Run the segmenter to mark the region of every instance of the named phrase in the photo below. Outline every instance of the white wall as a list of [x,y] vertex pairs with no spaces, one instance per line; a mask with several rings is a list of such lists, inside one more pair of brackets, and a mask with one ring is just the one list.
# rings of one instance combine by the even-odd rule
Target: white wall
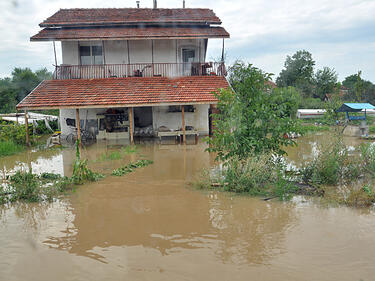
[[[156,39],[154,42],[154,63],[176,63],[176,46],[177,48],[177,62],[182,62],[182,48],[191,47],[196,49],[196,62],[205,62],[205,52],[204,39],[188,39],[178,40]],[[103,42],[105,60],[106,64],[128,64],[128,53],[127,46],[128,44],[126,40],[107,40]],[[139,63],[152,63],[152,44],[151,40],[129,40],[129,44],[130,64]],[[79,65],[79,53],[78,46],[81,45],[91,45],[89,44],[101,45],[102,41],[96,40],[98,41],[81,41],[78,45],[78,41],[62,41],[62,54],[63,64]]]
[[80,63],[79,62],[78,41],[63,41],[61,42],[62,52],[62,60],[63,64],[68,64],[77,65]]
[[[153,107],[153,127],[155,131],[161,126],[165,126],[172,130],[176,130],[182,127],[182,112],[168,112],[168,106],[163,107]],[[185,126],[193,126],[195,130],[199,131],[200,135],[208,135],[209,131],[209,105],[195,105],[195,112],[185,112]]]

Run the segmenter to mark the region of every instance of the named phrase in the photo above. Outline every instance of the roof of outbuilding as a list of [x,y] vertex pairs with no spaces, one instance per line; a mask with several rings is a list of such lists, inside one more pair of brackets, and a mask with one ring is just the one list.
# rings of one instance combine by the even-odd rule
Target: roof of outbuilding
[[133,26],[120,26],[116,27],[91,27],[69,28],[46,28],[30,38],[31,41],[69,40],[87,39],[138,39],[142,38],[155,39],[192,38],[229,38],[229,33],[224,28],[220,27],[167,27],[147,26],[143,27]]
[[174,79],[162,77],[153,77],[149,78],[139,77],[100,79],[55,80],[45,80],[39,85],[22,101],[17,105],[17,109],[69,108],[86,107],[109,107],[154,105],[171,104],[208,104],[217,102],[214,92],[221,88],[228,88],[229,86],[225,77],[219,76],[192,76]]
[[375,106],[369,103],[344,103],[338,110],[337,108],[337,112],[358,112],[365,109],[375,109]]
[[44,27],[71,26],[103,25],[124,24],[154,23],[158,24],[163,23],[177,23],[210,24],[221,24],[221,21],[211,9],[160,9],[138,8],[97,8],[95,9],[61,9],[53,15],[42,22],[39,26]]

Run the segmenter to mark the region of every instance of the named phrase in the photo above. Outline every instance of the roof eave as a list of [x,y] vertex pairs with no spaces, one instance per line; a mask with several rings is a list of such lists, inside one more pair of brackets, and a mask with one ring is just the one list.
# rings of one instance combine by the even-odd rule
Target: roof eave
[[23,106],[19,104],[15,107],[19,110],[38,110],[61,109],[76,109],[103,108],[113,108],[134,107],[157,106],[163,106],[184,105],[188,105],[211,104],[217,104],[217,100],[206,100],[208,101],[186,102],[179,102],[157,103],[135,103],[113,104],[103,105],[99,104],[95,105],[83,105],[85,106],[80,105],[60,106],[56,105],[50,106]]
[[46,38],[36,38],[30,37],[30,41],[33,42],[39,42],[60,41],[78,41],[105,40],[103,41],[110,40],[143,40],[147,39],[148,40],[169,39],[198,39],[196,38],[203,39],[211,39],[230,38],[230,36],[229,35],[217,36],[218,35],[213,36],[209,36],[205,35],[206,36],[161,36],[159,37],[155,36],[149,37],[151,36],[145,37],[146,36],[140,37],[142,36],[136,37],[104,37],[106,38],[100,37],[91,37],[69,38],[52,38],[54,37]]
[[220,21],[188,21],[184,20],[178,21],[179,20],[176,20],[172,21],[135,21],[123,22],[119,21],[107,22],[85,22],[70,24],[72,23],[43,23],[43,22],[38,25],[41,27],[55,28],[58,27],[78,27],[97,26],[101,26],[124,25],[132,25],[153,24],[157,25],[164,24],[175,24],[184,25],[199,24],[206,25],[215,24],[220,25],[223,23]]

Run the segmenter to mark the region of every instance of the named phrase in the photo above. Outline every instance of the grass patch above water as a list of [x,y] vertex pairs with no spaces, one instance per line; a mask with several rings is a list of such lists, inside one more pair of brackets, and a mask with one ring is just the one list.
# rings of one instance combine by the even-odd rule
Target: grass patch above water
[[96,161],[108,161],[119,160],[123,158],[127,155],[132,154],[137,152],[137,149],[135,145],[130,145],[132,146],[128,146],[122,147],[120,151],[115,151],[102,153]]
[[8,156],[13,155],[20,152],[24,150],[24,147],[18,144],[16,144],[12,141],[0,141],[0,157]]

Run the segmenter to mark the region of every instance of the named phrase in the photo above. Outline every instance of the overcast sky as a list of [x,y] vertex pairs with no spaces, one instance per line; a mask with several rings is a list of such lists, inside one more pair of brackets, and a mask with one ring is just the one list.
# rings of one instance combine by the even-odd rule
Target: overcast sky
[[[317,68],[328,66],[335,69],[339,75],[340,80],[362,69],[363,78],[375,82],[375,0],[239,0],[235,1],[213,0],[186,0],[186,7],[212,8],[221,19],[226,30],[231,34],[231,38],[225,42],[228,61],[232,62],[236,59],[241,59],[277,76],[283,67],[286,56],[291,55],[298,50],[305,49],[312,53]],[[120,0],[0,0],[0,77],[9,76],[14,67],[29,67],[34,70],[43,67],[51,69],[54,62],[52,42],[30,42],[29,38],[40,30],[38,24],[61,8],[136,7],[136,1]],[[217,40],[210,40],[208,59],[220,57],[221,42]],[[165,8],[182,7],[182,0],[158,0],[158,7]],[[141,7],[152,7],[152,0],[141,0]],[[61,51],[58,45],[59,59],[61,63]]]

